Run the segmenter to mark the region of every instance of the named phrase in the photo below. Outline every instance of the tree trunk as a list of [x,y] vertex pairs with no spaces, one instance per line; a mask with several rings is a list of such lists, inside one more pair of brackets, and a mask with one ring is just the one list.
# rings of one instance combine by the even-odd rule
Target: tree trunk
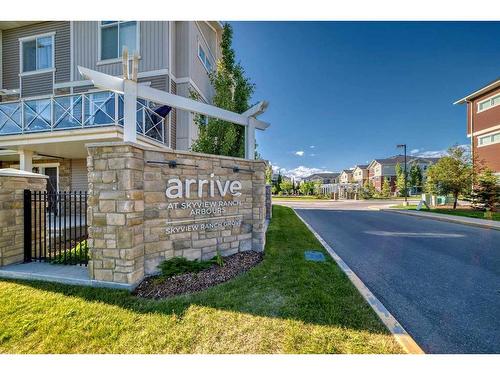
[[458,193],[454,193],[454,200],[453,209],[456,209],[458,198]]

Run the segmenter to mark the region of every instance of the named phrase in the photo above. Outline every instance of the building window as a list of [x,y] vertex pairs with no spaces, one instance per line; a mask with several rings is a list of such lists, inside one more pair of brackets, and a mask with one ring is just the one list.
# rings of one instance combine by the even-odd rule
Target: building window
[[39,71],[43,70],[52,69],[54,66],[54,34],[51,35],[37,36],[21,39],[21,46],[22,73]]
[[495,106],[500,105],[500,93],[478,103],[478,112],[480,112],[488,109]]
[[200,59],[203,65],[208,72],[211,72],[212,70],[212,65],[205,51],[201,45],[202,44],[198,44],[198,56]]
[[478,145],[480,146],[484,146],[492,144],[500,143],[500,132],[495,133],[479,137],[478,140]]
[[118,59],[121,55],[124,47],[127,47],[130,56],[139,51],[138,45],[139,39],[138,26],[136,21],[100,21],[100,60]]

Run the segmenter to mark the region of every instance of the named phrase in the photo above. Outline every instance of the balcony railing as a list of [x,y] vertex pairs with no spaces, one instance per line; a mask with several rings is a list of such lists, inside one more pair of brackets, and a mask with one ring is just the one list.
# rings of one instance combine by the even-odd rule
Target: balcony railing
[[[108,91],[94,91],[85,93],[43,97],[32,99],[23,99],[12,102],[0,102],[0,135],[12,135],[83,128],[101,127],[113,125],[123,126],[123,115],[124,109],[123,95]],[[165,119],[155,112],[156,104],[142,99],[137,99],[137,133],[154,140],[170,146],[170,132],[167,128]]]

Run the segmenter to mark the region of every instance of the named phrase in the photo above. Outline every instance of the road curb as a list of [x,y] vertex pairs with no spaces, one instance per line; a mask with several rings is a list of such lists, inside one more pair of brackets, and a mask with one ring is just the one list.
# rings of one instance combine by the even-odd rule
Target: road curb
[[396,319],[387,309],[378,298],[374,295],[357,275],[350,268],[336,252],[330,246],[299,214],[294,208],[293,210],[297,216],[315,236],[346,275],[380,319],[390,332],[391,332],[395,339],[403,348],[408,354],[426,354]]
[[456,218],[451,215],[443,214],[435,214],[440,216],[429,215],[412,212],[408,210],[402,210],[386,208],[380,208],[379,211],[396,213],[397,214],[407,215],[416,217],[423,218],[440,221],[460,224],[489,229],[496,230],[500,230],[500,227],[493,226],[486,223],[465,221]]

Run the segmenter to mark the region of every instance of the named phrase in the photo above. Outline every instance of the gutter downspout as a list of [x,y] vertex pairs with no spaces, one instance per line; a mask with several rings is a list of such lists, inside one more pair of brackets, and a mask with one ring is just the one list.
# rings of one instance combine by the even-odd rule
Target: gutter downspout
[[473,114],[474,106],[472,101],[468,100],[466,100],[466,104],[470,105],[470,122],[471,142],[471,151],[472,171],[472,189],[474,188],[475,174],[475,162],[474,141],[474,127],[473,118],[474,118]]

